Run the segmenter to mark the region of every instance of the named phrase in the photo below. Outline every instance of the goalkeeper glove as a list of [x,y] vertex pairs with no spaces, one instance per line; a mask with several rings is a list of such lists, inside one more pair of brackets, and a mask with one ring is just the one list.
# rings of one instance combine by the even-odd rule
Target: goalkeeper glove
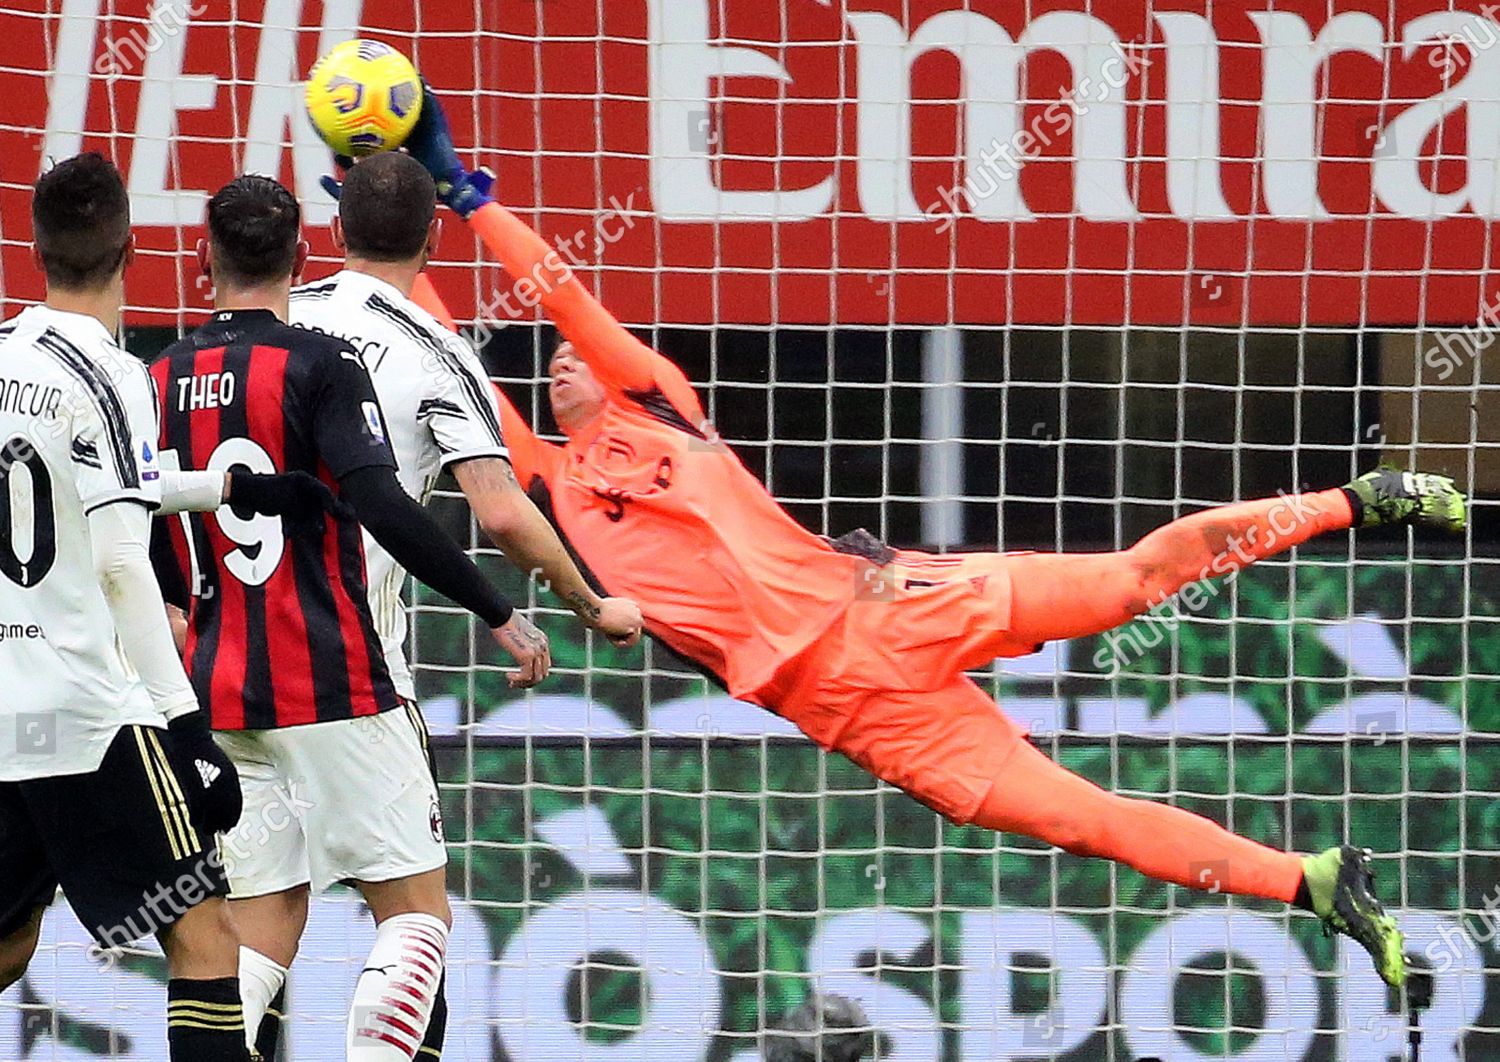
[[169,733],[168,750],[172,768],[186,795],[193,824],[206,835],[227,832],[237,824],[243,811],[243,796],[237,770],[233,762],[214,742],[206,714],[201,710],[191,710],[171,720],[168,725]]
[[491,192],[495,176],[487,170],[467,171],[458,158],[448,121],[436,95],[423,78],[423,100],[420,115],[404,145],[408,152],[426,168],[435,181],[439,199],[466,220],[482,206],[494,201]]
[[342,180],[355,161],[352,157],[334,153],[333,158],[335,173],[324,175],[320,178],[320,183],[323,188],[336,202],[340,200],[342,188]]

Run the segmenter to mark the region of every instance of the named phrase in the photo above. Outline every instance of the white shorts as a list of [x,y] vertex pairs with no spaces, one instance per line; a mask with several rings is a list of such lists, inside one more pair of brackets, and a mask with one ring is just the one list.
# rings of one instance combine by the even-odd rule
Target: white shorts
[[214,737],[239,769],[245,808],[238,826],[220,839],[233,899],[260,896],[308,884],[316,894],[343,880],[379,882],[400,879],[445,866],[446,855],[439,799],[428,756],[426,730],[419,712],[409,705],[372,716],[271,730],[217,731]]

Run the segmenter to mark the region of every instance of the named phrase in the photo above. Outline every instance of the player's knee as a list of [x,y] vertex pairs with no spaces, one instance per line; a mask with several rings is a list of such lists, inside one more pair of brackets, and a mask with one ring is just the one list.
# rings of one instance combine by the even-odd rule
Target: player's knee
[[1048,824],[1048,833],[1044,840],[1072,854],[1091,857],[1109,855],[1109,831],[1104,820],[1081,814],[1068,814],[1055,816]]
[[357,884],[378,925],[395,915],[420,914],[441,920],[451,931],[453,918],[447,894],[445,869],[439,869],[388,882],[376,883],[362,882]]
[[1166,596],[1163,590],[1167,567],[1153,551],[1147,551],[1138,546],[1118,554],[1119,564],[1113,587],[1121,611],[1132,618],[1142,615],[1158,604]]
[[405,913],[423,914],[441,921],[450,932],[453,926],[453,916],[451,907],[448,902],[446,892],[424,898],[422,902],[413,905],[413,910]]
[[221,898],[213,898],[192,908],[159,936],[168,960],[170,975],[174,977],[211,978],[236,975],[238,968],[239,936],[227,903]]
[[0,941],[0,992],[4,991],[22,979],[25,974],[35,950],[39,934],[40,917],[33,917],[26,925]]
[[0,954],[0,992],[4,992],[22,979],[29,965],[29,955],[23,959],[19,959],[8,954]]

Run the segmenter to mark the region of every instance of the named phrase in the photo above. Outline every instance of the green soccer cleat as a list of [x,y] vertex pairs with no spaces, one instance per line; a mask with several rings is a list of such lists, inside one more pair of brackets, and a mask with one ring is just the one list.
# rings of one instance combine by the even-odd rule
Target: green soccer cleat
[[1404,936],[1394,918],[1386,913],[1373,891],[1374,875],[1370,863],[1371,850],[1346,845],[1330,848],[1319,854],[1304,857],[1302,862],[1305,881],[1314,911],[1323,921],[1325,934],[1342,933],[1358,943],[1371,955],[1378,973],[1388,985],[1399,988],[1406,982],[1407,966],[1404,954]]
[[1364,528],[1402,524],[1454,532],[1464,531],[1468,521],[1468,500],[1449,477],[1433,474],[1405,471],[1390,465],[1382,465],[1344,487],[1355,513],[1355,526]]

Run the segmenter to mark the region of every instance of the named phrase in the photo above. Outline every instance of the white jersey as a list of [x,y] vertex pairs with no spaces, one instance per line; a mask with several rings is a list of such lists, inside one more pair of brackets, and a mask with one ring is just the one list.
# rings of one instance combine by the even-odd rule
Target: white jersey
[[37,306],[0,326],[0,682],[0,782],[96,771],[119,728],[131,724],[162,726],[165,721],[119,647],[113,617],[95,572],[87,514],[109,503],[124,501],[155,509],[160,499],[155,391],[143,365],[119,347],[95,318]]
[[[439,473],[450,464],[474,458],[505,456],[498,406],[486,373],[472,348],[390,284],[363,273],[345,269],[324,280],[292,290],[290,323],[340,337],[359,349],[371,377],[386,423],[402,486],[415,499],[424,503]],[[397,693],[414,701],[414,684],[405,656],[407,613],[401,595],[407,572],[367,533],[364,538],[372,612]]]

